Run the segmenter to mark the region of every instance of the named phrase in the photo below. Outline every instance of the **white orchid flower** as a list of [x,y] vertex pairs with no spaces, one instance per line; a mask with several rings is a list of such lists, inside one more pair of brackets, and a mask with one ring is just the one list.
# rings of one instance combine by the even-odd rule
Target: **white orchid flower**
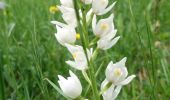
[[93,12],[97,15],[101,15],[105,14],[111,10],[114,6],[116,2],[115,2],[108,7],[107,7],[109,3],[109,1],[108,0],[93,0],[92,5]]
[[76,41],[76,33],[75,29],[69,26],[64,24],[57,21],[52,21],[52,23],[56,25],[57,30],[57,34],[56,32],[55,35],[58,41],[61,45],[65,46],[66,42],[68,44],[74,44]]
[[107,18],[99,20],[98,24],[97,22],[96,15],[93,16],[92,24],[92,28],[95,35],[101,38],[112,32],[112,31],[116,29],[114,29],[113,18],[113,14],[112,14]]
[[125,56],[122,60],[114,64],[113,63],[112,61],[109,63],[107,67],[105,72],[106,76],[106,79],[110,82],[111,82],[115,85],[125,85],[129,83],[137,76],[133,75],[132,75],[128,77],[127,78],[128,73],[127,69],[125,65],[127,59]]
[[[122,86],[115,86],[112,84],[107,90],[102,93],[103,99],[104,100],[115,100],[119,93],[120,93]],[[101,86],[101,90],[103,90],[109,82],[106,78],[102,83]]]
[[74,8],[71,8],[63,6],[58,6],[58,7],[62,13],[62,17],[66,23],[70,26],[75,28],[76,26],[77,28],[77,22],[75,10]]
[[60,0],[62,6],[69,7],[70,8],[74,8],[73,0]]
[[87,4],[91,4],[92,2],[92,0],[81,0],[83,3]]
[[74,99],[80,96],[82,91],[82,87],[80,81],[75,74],[71,71],[69,71],[70,77],[69,76],[66,80],[63,76],[59,75],[58,76],[59,80],[58,81],[60,87],[65,95],[73,99]]
[[[74,61],[70,61],[70,60],[65,62],[67,63],[67,64],[76,69],[80,70],[84,70],[88,69],[88,63],[86,57],[86,56],[82,47],[82,46],[75,45],[74,47],[74,45],[66,44],[65,44],[67,48],[72,55],[74,59]],[[87,53],[88,59],[89,61],[92,55],[92,49],[90,50],[87,49]]]
[[5,3],[0,1],[0,9],[5,9],[6,5]]
[[117,30],[113,30],[112,32],[105,36],[100,39],[99,40],[97,43],[97,47],[103,50],[105,50],[109,49],[116,44],[120,37],[121,36],[119,36],[115,38],[114,38],[116,34]]

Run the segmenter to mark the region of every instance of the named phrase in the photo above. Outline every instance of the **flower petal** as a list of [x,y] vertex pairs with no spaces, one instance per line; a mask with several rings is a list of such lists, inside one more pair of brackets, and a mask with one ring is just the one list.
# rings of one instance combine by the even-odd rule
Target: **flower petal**
[[115,36],[117,32],[117,30],[115,29],[113,30],[105,36],[101,38],[104,39],[112,40]]
[[61,27],[67,27],[67,25],[58,21],[51,21],[51,23],[57,25]]
[[81,70],[74,61],[66,61],[67,64],[76,69]]
[[114,38],[109,44],[106,48],[103,49],[106,50],[110,48],[115,45],[118,41],[120,37],[119,35],[118,37]]
[[112,97],[113,95],[112,100],[116,99],[121,90],[122,86],[120,85],[121,86],[117,86],[113,92],[113,94]]
[[84,70],[88,68],[85,66],[84,67],[84,63],[82,66],[77,64],[76,62],[72,61],[66,61],[67,64],[74,68],[78,70]]
[[125,64],[127,60],[127,57],[125,57],[118,62],[116,63],[119,63],[120,68],[121,67],[125,67]]
[[93,10],[91,8],[87,13],[86,17],[87,23],[90,21],[91,15]]
[[74,0],[60,0],[60,1],[62,5],[67,7],[74,8],[73,1]]
[[103,15],[110,11],[114,6],[116,3],[115,1],[114,3],[107,8],[103,11],[97,14],[98,15]]
[[69,44],[65,44],[65,45],[69,51],[72,55],[79,50],[80,47],[74,46]]
[[95,30],[97,22],[96,15],[94,15],[92,21],[92,29],[94,33],[95,34],[96,34]]
[[130,76],[123,81],[118,84],[120,85],[126,85],[130,83],[136,76],[137,75],[132,75]]
[[58,74],[59,81],[63,82],[67,81],[66,80],[63,76],[59,75]]

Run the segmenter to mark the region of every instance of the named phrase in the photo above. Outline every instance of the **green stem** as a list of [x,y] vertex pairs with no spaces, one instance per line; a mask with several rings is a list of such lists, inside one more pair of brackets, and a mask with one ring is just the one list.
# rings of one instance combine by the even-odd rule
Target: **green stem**
[[149,50],[151,58],[151,64],[152,72],[153,82],[152,86],[153,88],[152,93],[153,91],[153,98],[156,99],[155,94],[155,86],[156,82],[155,79],[156,81],[155,74],[155,69],[154,71],[155,67],[153,57],[152,47],[151,42],[151,30],[150,32],[149,27],[147,21],[146,22],[147,32],[148,38]]
[[88,29],[86,17],[86,12],[84,11],[82,11],[83,19],[83,26],[85,27],[82,27],[84,31],[86,42],[88,47],[89,43],[89,42]]
[[[2,62],[1,57],[0,55],[0,100],[5,100],[4,86],[4,80],[2,70],[3,70],[2,66]],[[0,53],[1,53],[1,52],[0,51]]]
[[[102,68],[104,64],[104,62],[102,62],[102,63],[99,67],[96,73],[95,72],[95,77],[97,77]],[[84,96],[86,96],[90,89],[90,85],[88,85],[85,92]]]
[[100,100],[100,98],[97,87],[96,79],[94,70],[94,66],[92,62],[93,61],[89,61],[86,48],[88,47],[86,39],[87,38],[83,38],[83,35],[88,34],[87,30],[85,30],[83,29],[84,24],[85,24],[86,28],[87,27],[85,23],[84,22],[83,25],[83,26],[81,26],[79,13],[78,10],[79,10],[78,7],[78,1],[76,0],[74,0],[74,3],[76,15],[79,28],[78,26],[78,30],[80,31],[82,30],[86,31],[80,34],[80,35],[83,48],[84,49],[84,53],[85,53],[89,68],[89,74],[92,84],[92,90],[94,95],[94,99],[96,100]]

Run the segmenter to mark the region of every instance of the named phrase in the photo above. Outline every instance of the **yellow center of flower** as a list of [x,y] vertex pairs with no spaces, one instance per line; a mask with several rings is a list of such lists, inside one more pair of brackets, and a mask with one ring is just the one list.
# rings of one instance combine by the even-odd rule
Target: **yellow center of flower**
[[50,6],[49,11],[51,11],[49,12],[53,14],[59,10],[56,6]]
[[78,56],[76,55],[78,54],[74,53],[72,55],[74,59]]
[[107,30],[108,28],[108,24],[104,23],[102,24],[100,25],[102,26],[100,26],[102,30]]
[[76,35],[76,39],[80,40],[78,39],[80,39],[80,34],[78,32]]
[[120,68],[116,68],[114,71],[114,75],[116,76],[120,76],[122,73],[121,69]]

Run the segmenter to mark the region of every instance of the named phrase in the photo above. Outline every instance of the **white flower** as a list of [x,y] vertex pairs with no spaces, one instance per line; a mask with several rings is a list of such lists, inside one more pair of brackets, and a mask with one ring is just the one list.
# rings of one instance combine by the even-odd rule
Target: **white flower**
[[70,8],[74,8],[73,1],[74,0],[60,0],[62,6],[69,7]]
[[86,4],[91,4],[92,2],[92,0],[80,0]]
[[77,28],[77,22],[76,15],[74,7],[73,0],[60,0],[61,4],[61,6],[57,6],[62,13],[62,16],[65,22],[70,26],[75,28],[76,26]]
[[107,7],[109,3],[109,1],[107,0],[93,0],[92,5],[93,12],[97,15],[101,15],[105,14],[111,10],[115,4],[117,2],[115,2],[108,7]]
[[6,4],[5,3],[0,1],[0,9],[4,9],[6,6]]
[[100,39],[99,40],[97,43],[97,47],[103,50],[105,50],[109,49],[116,44],[120,37],[121,36],[119,36],[115,38],[114,38],[116,34],[117,30],[113,30],[112,32],[105,36]]
[[56,25],[57,30],[57,34],[56,32],[55,35],[58,41],[61,45],[65,46],[66,42],[68,44],[74,44],[76,40],[76,33],[75,29],[69,26],[62,23],[56,21],[52,21],[52,23]]
[[65,95],[73,99],[74,99],[80,96],[82,91],[82,87],[80,81],[75,74],[71,71],[69,71],[70,77],[69,76],[66,80],[63,76],[59,75],[58,76],[59,80],[58,81],[60,87]]
[[[88,68],[88,63],[86,57],[86,56],[82,47],[83,46],[80,46],[76,45],[76,46],[68,44],[65,44],[67,48],[70,52],[72,55],[74,59],[74,61],[69,61],[71,60],[65,62],[72,67],[77,69],[80,70],[84,70]],[[91,51],[87,49],[88,60],[90,60],[90,59],[92,55],[92,48]]]
[[133,78],[137,77],[134,75],[130,75],[132,76],[127,77],[128,73],[127,69],[125,65],[125,63],[127,59],[126,57],[124,58],[120,61],[114,64],[113,63],[112,61],[109,63],[107,67],[105,72],[106,76],[106,79],[110,82],[111,82],[115,85],[125,85],[131,82]]
[[[123,86],[115,86],[112,84],[107,90],[102,93],[103,99],[104,100],[115,100],[118,95],[119,94],[122,87]],[[109,80],[108,82],[106,78],[102,83],[101,86],[101,90],[103,90],[109,82]]]
[[100,22],[96,23],[97,22],[96,15],[93,16],[92,24],[92,28],[95,35],[101,38],[112,32],[112,31],[116,29],[114,29],[113,18],[113,14],[111,14],[108,18],[99,20],[99,21]]
[[62,17],[66,23],[70,26],[75,28],[76,26],[77,28],[77,22],[75,10],[74,8],[71,8],[63,6],[58,6],[58,7],[62,13]]

